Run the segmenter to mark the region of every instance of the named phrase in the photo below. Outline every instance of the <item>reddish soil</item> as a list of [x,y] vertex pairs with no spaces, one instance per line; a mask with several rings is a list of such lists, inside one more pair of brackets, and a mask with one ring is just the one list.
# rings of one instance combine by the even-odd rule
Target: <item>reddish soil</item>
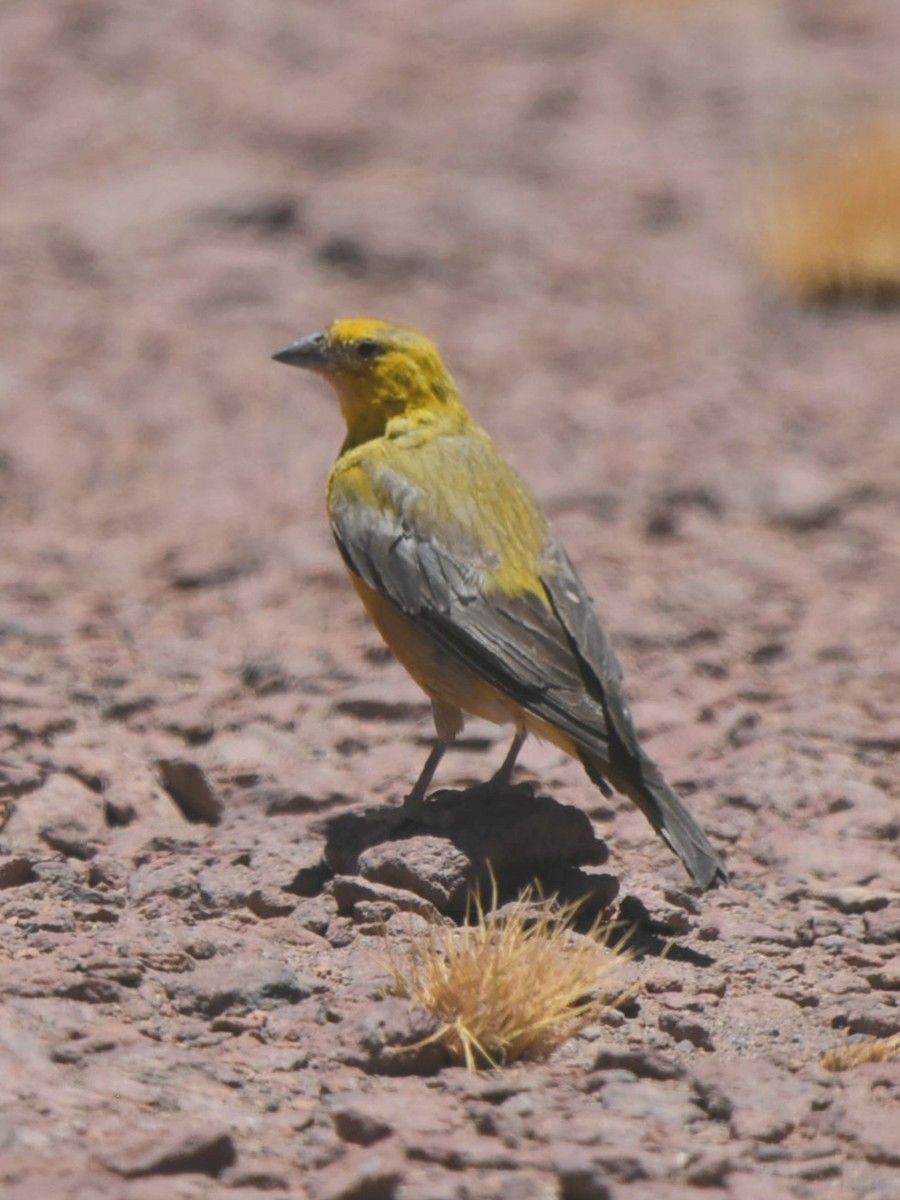
[[[630,16],[605,3],[333,0],[129,4],[122,0],[9,0],[0,14],[2,429],[0,456],[0,1190],[5,1200],[311,1197],[316,1200],[888,1199],[900,1187],[900,1063],[825,1073],[818,1062],[832,1045],[900,1030],[897,752],[900,747],[900,349],[895,312],[798,309],[765,283],[754,264],[752,195],[765,167],[793,141],[894,103],[900,7],[872,0],[740,0]],[[413,322],[436,337],[471,406],[552,513],[620,651],[641,734],[729,860],[732,885],[701,897],[628,802],[606,802],[552,747],[526,746],[519,781],[525,845],[553,845],[558,877],[591,882],[616,913],[639,919],[652,975],[640,1000],[561,1047],[549,1061],[476,1077],[427,1056],[389,1053],[424,1025],[401,1001],[383,998],[379,947],[415,914],[454,906],[454,827],[501,851],[507,817],[456,796],[433,828],[401,841],[364,810],[397,802],[418,772],[431,729],[426,706],[366,623],[329,539],[321,491],[342,431],[332,400],[315,382],[268,361],[272,350],[342,314]],[[505,752],[501,732],[477,724],[441,767],[439,785],[459,789],[489,776]],[[610,854],[584,853],[562,836],[589,817]]]

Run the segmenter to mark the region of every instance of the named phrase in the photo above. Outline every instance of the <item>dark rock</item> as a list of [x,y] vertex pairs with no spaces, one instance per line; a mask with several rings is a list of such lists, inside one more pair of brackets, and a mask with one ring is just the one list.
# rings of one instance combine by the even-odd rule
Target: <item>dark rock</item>
[[101,800],[88,787],[69,775],[56,773],[48,775],[39,787],[17,802],[9,815],[3,833],[8,850],[26,852],[43,844],[49,845],[72,858],[90,858],[103,843],[106,833]]
[[216,825],[221,821],[224,805],[221,797],[210,782],[203,770],[194,761],[179,759],[159,759],[155,764],[161,784],[188,821]]
[[660,1014],[658,1023],[661,1030],[667,1033],[677,1042],[687,1041],[699,1048],[711,1051],[714,1047],[711,1033],[707,1026],[696,1018],[681,1012],[666,1011]]
[[103,807],[104,817],[107,825],[112,828],[126,827],[132,823],[137,816],[137,812],[133,803],[126,798],[113,795],[105,795],[103,801]]
[[[47,774],[46,769],[35,764],[27,763],[16,763],[0,759],[0,798],[15,798],[34,791],[42,784]],[[4,821],[0,823],[0,829],[6,823]],[[0,626],[0,637],[2,637],[2,626]],[[0,696],[0,704],[2,704],[2,696]]]
[[524,1157],[520,1149],[507,1148],[495,1138],[475,1135],[469,1130],[451,1132],[432,1134],[418,1139],[407,1148],[408,1157],[415,1161],[437,1163],[453,1171],[486,1170],[512,1171],[521,1168]]
[[17,887],[29,882],[34,878],[31,861],[26,855],[0,855],[0,889],[12,888]]
[[131,899],[137,906],[160,896],[168,896],[182,901],[196,896],[198,892],[198,884],[195,876],[196,866],[189,861],[172,861],[164,858],[160,861],[152,861],[138,866],[128,881],[128,891]]
[[311,995],[322,986],[297,974],[282,964],[261,958],[237,958],[227,955],[218,955],[210,961],[200,964],[190,974],[163,978],[163,986],[179,1011],[185,1013],[196,1013],[206,1018],[216,1017],[227,1010],[245,1011],[274,1008],[287,1004],[297,1004]]
[[687,1166],[685,1173],[685,1181],[695,1187],[725,1187],[729,1175],[733,1169],[733,1156],[726,1151],[708,1151],[703,1153]]
[[290,897],[284,890],[274,887],[255,888],[248,892],[246,899],[247,906],[254,914],[262,919],[270,919],[289,915],[296,909],[298,901]]
[[186,591],[220,588],[257,573],[260,568],[259,558],[252,552],[223,557],[212,554],[204,547],[198,546],[168,556],[164,564],[164,570],[173,588]]
[[57,993],[62,997],[92,1004],[118,1004],[122,1002],[123,996],[121,987],[109,979],[86,976],[60,988]]
[[629,1071],[639,1078],[666,1080],[684,1078],[685,1070],[681,1065],[650,1050],[625,1047],[611,1044],[598,1046],[593,1066],[593,1070],[623,1069]]
[[891,906],[896,907],[900,901],[900,894],[892,891],[859,886],[848,886],[837,888],[811,890],[810,895],[845,914],[864,913],[874,912]]
[[174,1128],[167,1124],[155,1132],[146,1132],[103,1151],[97,1158],[105,1167],[126,1179],[154,1175],[203,1174],[215,1177],[235,1161],[236,1151],[230,1132],[219,1128]]
[[330,1107],[330,1114],[338,1134],[343,1141],[363,1145],[370,1145],[390,1135],[394,1131],[391,1123],[385,1119],[383,1099],[376,1095],[356,1095],[349,1098],[337,1098]]
[[433,1074],[446,1064],[448,1058],[442,1046],[430,1040],[441,1025],[439,1021],[422,1009],[398,998],[388,997],[376,1004],[358,1023],[356,1029],[356,1045],[351,1047],[344,1056],[344,1061],[359,1066],[369,1074],[397,1076]]
[[362,720],[384,722],[388,723],[418,719],[430,713],[430,707],[425,699],[386,696],[384,690],[373,687],[369,684],[362,684],[345,692],[335,706],[335,711],[346,716],[352,716]]
[[605,1171],[597,1165],[588,1151],[581,1147],[569,1145],[559,1147],[553,1151],[551,1162],[554,1170],[559,1180],[561,1200],[609,1200],[611,1193],[607,1183]]
[[297,197],[276,195],[220,204],[204,213],[204,218],[211,223],[226,229],[244,230],[265,237],[280,237],[295,231],[300,223],[301,205]]
[[85,861],[95,856],[100,846],[92,837],[90,829],[86,828],[84,824],[75,817],[41,828],[40,837],[47,845],[68,857]]

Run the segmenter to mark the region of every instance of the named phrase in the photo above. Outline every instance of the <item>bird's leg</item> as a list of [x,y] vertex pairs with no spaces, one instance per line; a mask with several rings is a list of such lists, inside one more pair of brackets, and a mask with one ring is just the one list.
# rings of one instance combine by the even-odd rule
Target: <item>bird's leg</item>
[[492,777],[490,781],[491,785],[498,787],[506,787],[510,785],[513,770],[519,754],[527,736],[527,731],[524,727],[517,729],[509,750],[502,764]]
[[421,808],[437,768],[450,743],[438,737],[434,744],[419,776],[413,788],[403,801],[402,810],[405,815],[415,815]]
[[433,716],[437,737],[434,745],[413,788],[404,801],[401,811],[406,815],[415,815],[421,808],[437,768],[444,754],[463,728],[464,720],[462,712],[453,706],[432,697]]

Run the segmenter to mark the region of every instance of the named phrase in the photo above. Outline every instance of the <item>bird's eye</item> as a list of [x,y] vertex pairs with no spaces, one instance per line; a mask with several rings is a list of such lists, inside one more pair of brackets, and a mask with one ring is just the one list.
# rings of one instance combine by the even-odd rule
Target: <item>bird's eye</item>
[[376,341],[371,339],[360,339],[356,344],[356,352],[359,357],[365,359],[373,359],[377,357],[382,353],[384,348]]

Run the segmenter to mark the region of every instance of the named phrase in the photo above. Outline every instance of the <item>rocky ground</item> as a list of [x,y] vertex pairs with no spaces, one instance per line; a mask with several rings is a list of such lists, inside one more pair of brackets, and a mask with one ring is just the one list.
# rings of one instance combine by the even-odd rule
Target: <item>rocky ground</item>
[[[598,0],[520,0],[516,5],[369,0],[142,5],[116,0],[12,0],[0,13],[2,440],[0,447],[0,1188],[5,1200],[305,1197],[315,1200],[658,1200],[895,1197],[900,1170],[897,1061],[826,1073],[819,1060],[834,1045],[900,1031],[897,750],[900,746],[900,348],[896,313],[855,307],[803,311],[763,279],[754,256],[754,195],[791,143],[895,105],[900,9],[874,0],[739,0],[636,11]],[[341,422],[324,388],[269,361],[271,351],[341,314],[415,322],[435,336],[475,411],[551,511],[620,651],[642,735],[728,859],[732,885],[701,897],[627,801],[607,801],[553,748],[529,744],[512,794],[440,798],[422,827],[396,829],[368,810],[398,802],[419,770],[431,729],[426,705],[364,621],[331,543],[320,499]],[[428,1052],[392,1053],[428,1031],[419,1014],[385,993],[384,938],[402,946],[411,919],[457,907],[473,864],[486,855],[517,877],[583,890],[639,927],[643,994],[539,1062],[476,1077]],[[490,775],[505,751],[501,732],[475,723],[441,767],[439,785],[459,792]]]

